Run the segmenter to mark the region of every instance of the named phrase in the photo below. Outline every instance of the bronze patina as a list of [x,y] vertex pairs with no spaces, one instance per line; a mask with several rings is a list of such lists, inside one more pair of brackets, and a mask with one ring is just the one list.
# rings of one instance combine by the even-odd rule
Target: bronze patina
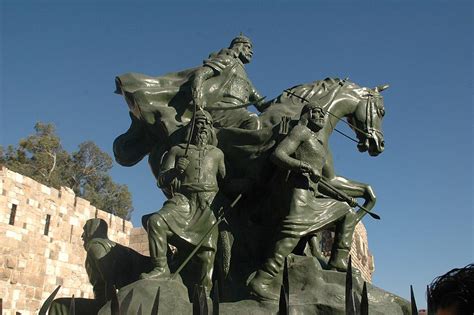
[[[359,273],[347,263],[356,224],[367,214],[376,219],[378,215],[372,212],[376,202],[376,196],[371,186],[342,176],[335,172],[329,140],[339,121],[349,124],[356,136],[357,150],[376,156],[382,153],[385,147],[382,123],[385,113],[382,92],[388,85],[372,88],[362,87],[347,79],[329,78],[295,86],[285,90],[272,100],[265,101],[248,78],[245,67],[253,58],[253,44],[249,37],[242,34],[233,39],[228,47],[210,55],[200,66],[156,77],[134,73],[123,74],[116,78],[116,92],[124,97],[130,109],[131,124],[128,130],[114,140],[114,153],[117,163],[131,167],[147,156],[158,185],[167,198],[161,209],[143,217],[142,222],[147,231],[150,253],[149,268],[143,268],[139,280],[118,291],[118,300],[125,308],[120,311],[132,314],[156,309],[155,298],[160,291],[162,303],[171,303],[162,294],[178,294],[185,284],[190,296],[198,296],[201,310],[207,298],[228,302],[219,307],[222,314],[250,313],[260,314],[275,313],[281,291],[286,298],[285,307],[302,314],[337,314],[345,309],[340,297],[346,283],[350,283],[350,301],[354,301],[352,291],[370,293],[373,314],[406,314],[404,301],[373,286],[363,286]],[[329,259],[324,258],[319,248],[318,233],[329,229],[334,232],[334,241]],[[97,241],[89,240],[88,254],[93,246],[106,248],[110,242],[104,236]],[[90,279],[95,279],[93,268],[102,258],[89,258]],[[110,281],[96,282],[95,287],[111,285],[117,279],[109,271]],[[98,314],[110,314],[113,307],[108,303]],[[246,109],[253,104],[258,111],[258,115]],[[99,297],[101,304],[108,299],[107,289],[104,297]],[[214,281],[218,281],[219,290],[212,290]],[[178,250],[170,255],[170,244]],[[258,303],[250,299],[271,302]]]

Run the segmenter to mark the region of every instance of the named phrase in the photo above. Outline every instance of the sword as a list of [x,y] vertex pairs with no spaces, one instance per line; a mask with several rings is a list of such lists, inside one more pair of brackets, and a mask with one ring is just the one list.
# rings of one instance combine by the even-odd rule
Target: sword
[[193,115],[191,123],[191,129],[189,135],[189,137],[186,144],[184,156],[187,158],[188,154],[189,147],[193,136],[195,124],[197,109],[197,105],[195,101],[194,102],[194,108]]
[[[344,192],[337,189],[322,178],[320,178],[319,183],[324,187],[332,191],[338,195],[344,201],[350,204],[352,202],[352,198],[350,197],[345,193]],[[377,220],[381,219],[379,215],[358,204],[355,205],[368,214],[373,218]]]

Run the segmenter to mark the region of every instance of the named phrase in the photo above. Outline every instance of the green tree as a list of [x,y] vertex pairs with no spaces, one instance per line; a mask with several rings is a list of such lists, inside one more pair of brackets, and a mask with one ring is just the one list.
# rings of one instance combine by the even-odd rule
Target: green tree
[[37,122],[34,128],[35,133],[19,141],[17,148],[11,145],[5,150],[0,146],[0,163],[12,170],[34,179],[48,186],[54,187],[67,186],[73,189],[77,196],[85,198],[98,208],[124,218],[129,219],[133,210],[131,195],[126,185],[121,185],[114,182],[109,174],[113,164],[112,159],[107,153],[102,151],[95,143],[88,141],[81,143],[78,150],[70,154],[62,148],[60,139],[55,132],[54,125]]

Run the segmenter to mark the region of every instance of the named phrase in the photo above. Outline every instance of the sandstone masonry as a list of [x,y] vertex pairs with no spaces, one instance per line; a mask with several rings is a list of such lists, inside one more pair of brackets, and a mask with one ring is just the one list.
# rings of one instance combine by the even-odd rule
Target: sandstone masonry
[[[101,218],[108,222],[110,239],[136,250],[144,255],[148,255],[148,244],[145,230],[141,227],[133,228],[132,223],[96,208],[86,200],[75,196],[71,189],[63,187],[59,190],[45,186],[29,178],[1,166],[0,171],[0,299],[2,299],[3,315],[12,315],[19,311],[22,315],[36,314],[44,301],[57,286],[62,285],[57,297],[76,297],[93,298],[92,287],[89,283],[84,266],[86,255],[81,238],[82,228],[87,220],[94,217]],[[363,278],[370,282],[374,268],[373,257],[368,250],[367,233],[365,228],[361,223],[357,226],[351,251],[354,266],[361,270]]]
[[125,245],[129,245],[129,236],[133,226],[130,222],[95,208],[86,200],[76,197],[71,189],[63,187],[59,190],[45,186],[29,178],[2,167],[0,171],[0,297],[3,303],[4,315],[14,314],[18,312],[24,315],[37,313],[42,303],[57,286],[62,285],[57,297],[70,296],[92,298],[92,287],[89,283],[84,266],[86,255],[81,238],[82,228],[88,219],[96,217],[106,220],[109,225],[109,238]]

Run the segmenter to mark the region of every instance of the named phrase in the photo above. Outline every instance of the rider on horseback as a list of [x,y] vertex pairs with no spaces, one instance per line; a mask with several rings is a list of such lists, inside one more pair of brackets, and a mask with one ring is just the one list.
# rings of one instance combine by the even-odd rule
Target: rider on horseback
[[[199,69],[195,71],[191,86],[192,96],[196,105],[201,108],[208,106],[213,107],[206,109],[212,114],[215,127],[233,127],[256,130],[260,128],[258,116],[245,108],[245,104],[253,102],[259,111],[263,111],[263,99],[248,78],[244,65],[250,62],[253,56],[252,43],[250,39],[242,34],[232,40],[229,48],[220,50],[218,53],[212,53],[209,57]],[[219,95],[214,99],[206,99],[204,95],[209,94],[207,90],[216,90]],[[204,81],[208,81],[206,88],[203,87]],[[209,88],[214,84],[218,89]],[[213,108],[222,108],[222,110],[218,109]]]

